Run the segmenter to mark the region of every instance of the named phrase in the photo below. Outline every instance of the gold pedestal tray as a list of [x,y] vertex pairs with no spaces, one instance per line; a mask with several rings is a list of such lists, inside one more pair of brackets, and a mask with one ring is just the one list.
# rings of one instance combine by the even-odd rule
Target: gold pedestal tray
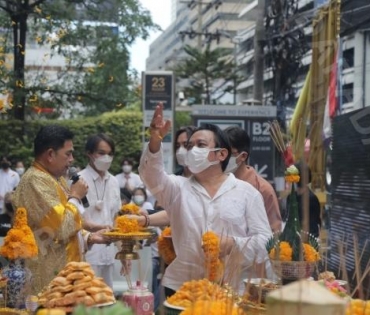
[[138,260],[140,257],[137,251],[139,249],[141,249],[141,245],[138,241],[146,240],[152,237],[153,233],[148,229],[139,232],[125,233],[121,233],[115,230],[102,234],[112,241],[121,241],[121,251],[116,254],[115,259],[120,260]]

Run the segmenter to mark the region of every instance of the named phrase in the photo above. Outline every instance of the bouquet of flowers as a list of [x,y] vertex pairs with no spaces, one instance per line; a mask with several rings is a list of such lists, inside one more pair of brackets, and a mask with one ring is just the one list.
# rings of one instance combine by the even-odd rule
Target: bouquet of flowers
[[27,212],[25,208],[19,208],[16,210],[15,217],[13,227],[9,230],[4,240],[4,244],[0,249],[0,255],[7,258],[11,260],[31,258],[37,256],[38,252],[38,248],[32,231],[28,225],[27,216]]
[[266,244],[266,248],[270,258],[273,267],[276,273],[283,278],[291,279],[309,277],[313,270],[316,262],[320,259],[319,250],[319,242],[314,236],[306,232],[302,232],[298,214],[298,205],[295,190],[295,183],[299,182],[300,178],[298,169],[293,165],[288,167],[285,173],[285,180],[291,184],[291,192],[290,199],[288,220],[282,233],[275,234]]

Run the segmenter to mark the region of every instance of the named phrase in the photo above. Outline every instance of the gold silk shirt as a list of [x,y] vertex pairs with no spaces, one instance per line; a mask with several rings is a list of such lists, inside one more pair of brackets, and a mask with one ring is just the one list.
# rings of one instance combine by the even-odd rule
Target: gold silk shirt
[[68,261],[81,261],[83,250],[80,243],[82,228],[82,223],[80,214],[76,206],[68,201],[68,196],[69,190],[64,178],[56,179],[39,164],[35,162],[23,176],[14,194],[13,202],[16,207],[22,207],[26,208],[28,215],[28,223],[34,234],[39,249],[37,257],[26,260],[26,265],[32,273],[31,294],[38,294],[56,275],[65,265]]

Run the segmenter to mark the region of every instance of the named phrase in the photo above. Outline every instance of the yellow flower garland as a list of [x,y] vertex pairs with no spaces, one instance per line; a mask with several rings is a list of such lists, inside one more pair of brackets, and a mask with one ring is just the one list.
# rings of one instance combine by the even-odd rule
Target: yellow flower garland
[[27,212],[25,208],[19,208],[16,210],[15,217],[13,227],[9,230],[4,240],[4,244],[0,249],[0,255],[9,259],[13,260],[18,259],[22,259],[31,258],[37,256],[38,252],[38,248],[32,231],[28,225],[27,216]]
[[168,237],[171,236],[171,227],[166,227],[158,238],[157,245],[158,243],[158,250],[160,255],[166,264],[169,265],[176,258],[176,254],[174,248],[172,240],[172,239]]
[[115,220],[115,225],[121,233],[126,233],[139,232],[141,228],[140,227],[138,221],[135,219],[131,219],[126,216],[118,216]]
[[217,281],[222,275],[223,267],[222,263],[219,258],[220,250],[220,241],[218,235],[211,231],[207,231],[209,232],[204,233],[202,237],[203,249],[205,256],[205,267],[208,274],[208,279],[211,281]]

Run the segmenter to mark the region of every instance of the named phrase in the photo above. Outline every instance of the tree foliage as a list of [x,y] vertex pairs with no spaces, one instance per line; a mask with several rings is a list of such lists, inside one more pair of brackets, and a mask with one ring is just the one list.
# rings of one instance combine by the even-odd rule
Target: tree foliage
[[206,104],[211,104],[212,100],[221,98],[225,93],[234,92],[235,94],[236,87],[241,79],[238,74],[236,67],[235,62],[230,54],[231,53],[230,49],[224,48],[218,48],[211,50],[210,45],[207,45],[205,49],[203,50],[186,45],[184,49],[188,57],[180,63],[173,69],[178,78],[189,80],[189,86],[184,89],[187,98],[192,97],[198,105],[204,99]]
[[[123,107],[132,102],[137,102],[138,98],[134,91],[138,74],[129,69],[129,47],[138,38],[147,38],[151,29],[158,29],[152,20],[149,12],[143,8],[138,0],[0,0],[1,25],[2,29],[0,45],[0,91],[4,96],[11,95],[8,99],[14,117],[23,120],[34,112],[39,113],[52,106],[58,113],[66,108],[73,114],[94,115]],[[36,45],[45,49],[41,67],[26,67],[25,60],[29,47]],[[7,102],[3,99],[3,105]]]

